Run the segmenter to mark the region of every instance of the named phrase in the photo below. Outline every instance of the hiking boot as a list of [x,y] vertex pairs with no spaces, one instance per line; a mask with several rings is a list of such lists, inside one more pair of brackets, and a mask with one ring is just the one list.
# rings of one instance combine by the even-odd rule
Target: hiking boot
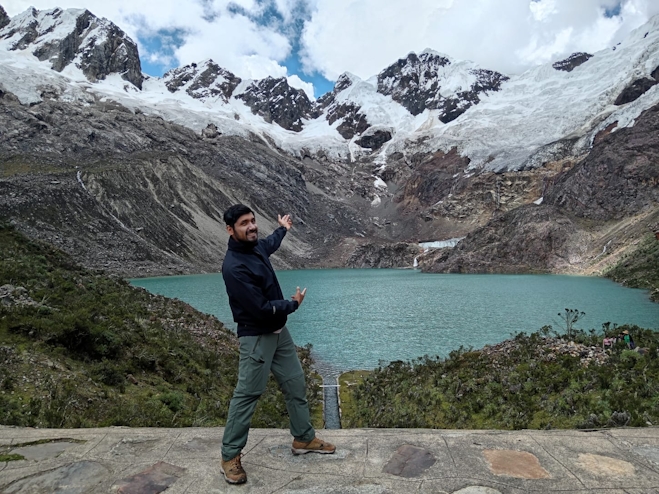
[[292,446],[292,453],[295,455],[305,454],[309,452],[319,453],[324,454],[331,454],[335,452],[336,448],[335,446],[331,444],[316,437],[310,441],[305,442],[294,440]]
[[231,484],[241,484],[246,482],[247,480],[246,472],[244,470],[241,464],[241,458],[242,454],[239,454],[231,460],[225,461],[222,459],[221,463],[221,467],[222,473],[226,481]]

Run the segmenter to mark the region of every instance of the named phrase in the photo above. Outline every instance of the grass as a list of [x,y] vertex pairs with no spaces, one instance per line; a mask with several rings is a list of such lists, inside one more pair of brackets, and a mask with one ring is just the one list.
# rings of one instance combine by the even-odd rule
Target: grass
[[[0,286],[7,284],[24,288],[33,305],[0,304],[0,423],[7,425],[61,428],[111,426],[179,427],[184,426],[220,426],[225,424],[230,399],[237,380],[238,360],[238,339],[215,318],[197,311],[183,302],[167,299],[130,286],[126,281],[81,268],[62,252],[29,240],[9,226],[0,223]],[[254,414],[253,427],[288,428],[285,402],[272,378]],[[299,355],[307,376],[308,398],[316,426],[322,426],[322,396],[319,377],[311,372],[310,348],[299,348]]]
[[353,417],[357,416],[356,404],[353,398],[352,387],[356,386],[362,383],[367,376],[370,375],[371,371],[363,370],[356,370],[343,373],[339,376],[338,382],[339,386],[339,401],[341,409],[341,424],[343,428],[347,428],[358,427],[352,421]]
[[[592,361],[586,366],[580,355],[554,354],[546,351],[548,329],[528,335],[523,332],[507,343],[509,349],[505,352],[474,351],[462,349],[452,352],[447,359],[424,357],[412,362],[397,361],[363,376],[357,385],[341,389],[350,396],[341,399],[344,404],[342,423],[350,427],[506,429],[595,428],[617,426],[643,426],[659,424],[659,333],[634,326],[622,326],[615,328],[604,328],[611,334],[628,329],[636,342],[647,349],[643,354],[628,349],[621,343],[611,351],[605,363],[600,365]],[[575,331],[575,339],[589,345],[601,345],[603,335]]]
[[636,249],[632,252],[626,255],[611,269],[605,273],[605,276],[628,287],[647,289],[651,291],[650,296],[653,301],[659,302],[659,243],[654,234],[647,234],[641,241]]
[[23,460],[26,458],[25,457],[19,454],[0,454],[0,462],[4,462],[15,461]]

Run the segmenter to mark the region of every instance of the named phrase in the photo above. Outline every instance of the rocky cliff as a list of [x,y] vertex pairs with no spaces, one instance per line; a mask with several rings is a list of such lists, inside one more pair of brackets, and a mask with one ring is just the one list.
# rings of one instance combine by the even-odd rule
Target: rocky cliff
[[[280,267],[316,265],[337,239],[373,229],[356,209],[316,189],[306,181],[300,162],[275,152],[259,139],[248,141],[235,137],[204,138],[186,128],[131,112],[119,105],[99,102],[85,106],[52,99],[30,107],[23,106],[10,94],[4,93],[0,99],[1,166],[0,193],[0,215],[34,238],[43,239],[64,249],[85,265],[133,276],[179,272],[218,271],[226,248],[227,235],[221,218],[225,207],[240,201],[250,204],[258,214],[262,235],[275,229],[277,213],[291,213],[297,223],[275,261]],[[320,180],[329,174],[320,169],[315,176]]]
[[439,110],[438,119],[445,124],[454,120],[475,104],[480,103],[480,97],[490,91],[500,91],[501,84],[510,78],[494,71],[477,68],[474,64],[462,63],[467,67],[461,67],[457,70],[450,70],[452,65],[457,65],[450,58],[431,51],[426,51],[418,55],[411,53],[405,58],[399,60],[378,74],[378,92],[391,97],[402,105],[413,115],[417,115],[428,109]]
[[50,63],[53,70],[60,72],[73,63],[92,82],[104,79],[112,73],[120,74],[123,79],[130,82],[138,88],[142,88],[143,76],[137,46],[134,41],[113,23],[105,19],[100,19],[87,10],[63,10],[58,8],[42,11],[31,8],[7,22],[4,10],[0,14],[0,41],[9,51],[29,49],[38,60]]
[[451,251],[428,257],[424,262],[424,268],[433,272],[542,272],[599,271],[612,264],[634,245],[659,218],[659,105],[644,112],[633,127],[619,130],[598,140],[590,154],[571,169],[556,176],[547,188],[542,205],[530,204],[497,216],[482,227],[473,231]]
[[191,97],[204,100],[219,97],[226,101],[228,101],[236,87],[240,84],[241,79],[229,71],[222,68],[211,60],[207,60],[199,64],[194,63],[178,68],[169,71],[163,76],[163,80],[168,90],[173,93],[183,90]]

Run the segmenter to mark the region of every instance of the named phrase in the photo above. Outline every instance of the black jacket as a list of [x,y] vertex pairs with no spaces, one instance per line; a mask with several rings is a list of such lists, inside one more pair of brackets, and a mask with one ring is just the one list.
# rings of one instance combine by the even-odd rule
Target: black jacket
[[234,320],[238,325],[237,330],[238,336],[252,336],[274,332],[284,326],[287,320],[287,316],[298,308],[298,302],[285,299],[269,259],[270,255],[278,249],[287,231],[285,227],[279,227],[271,235],[252,246],[230,238],[227,253],[222,266],[222,272]]

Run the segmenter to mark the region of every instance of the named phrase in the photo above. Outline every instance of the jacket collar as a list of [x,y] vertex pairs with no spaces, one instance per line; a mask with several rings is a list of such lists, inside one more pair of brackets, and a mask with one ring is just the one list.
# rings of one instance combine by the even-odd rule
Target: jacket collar
[[236,241],[233,237],[230,237],[228,243],[228,249],[233,251],[245,253],[249,253],[253,252],[257,244],[250,244],[243,242]]

